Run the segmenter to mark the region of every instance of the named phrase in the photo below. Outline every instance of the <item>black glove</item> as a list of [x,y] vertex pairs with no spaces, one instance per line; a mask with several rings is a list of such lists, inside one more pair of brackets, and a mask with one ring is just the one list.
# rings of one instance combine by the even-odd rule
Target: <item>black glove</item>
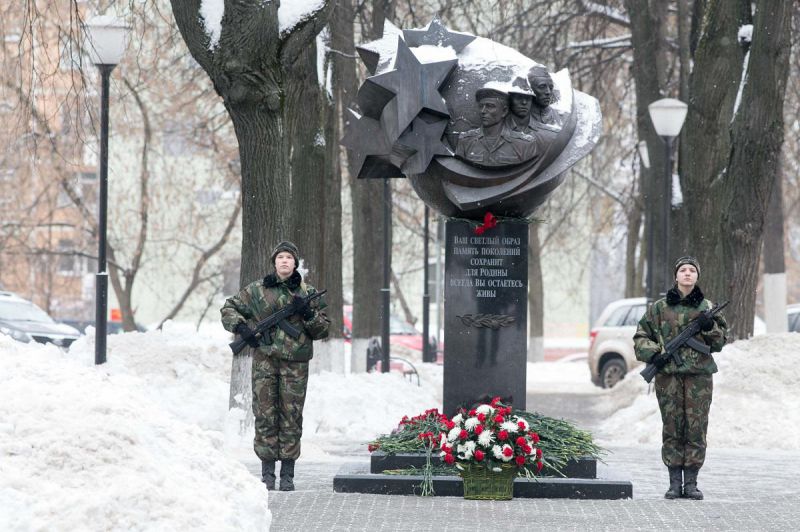
[[655,355],[651,358],[650,362],[657,366],[659,369],[664,367],[670,360],[670,356],[665,352],[662,352]]
[[705,332],[709,331],[713,328],[714,324],[714,320],[712,316],[709,311],[702,311],[697,318],[697,320],[701,330]]
[[296,313],[302,317],[304,321],[308,321],[314,318],[315,314],[314,310],[310,306],[301,296],[295,295],[291,304],[296,309]]
[[246,323],[242,322],[237,325],[235,331],[250,347],[257,348],[259,347],[259,339],[254,336],[254,331],[249,328]]

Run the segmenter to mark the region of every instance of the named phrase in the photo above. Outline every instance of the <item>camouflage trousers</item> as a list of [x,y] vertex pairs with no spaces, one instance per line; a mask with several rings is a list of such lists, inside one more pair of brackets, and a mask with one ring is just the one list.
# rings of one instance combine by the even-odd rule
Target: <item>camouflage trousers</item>
[[704,462],[706,451],[706,438],[710,406],[712,401],[713,379],[711,374],[676,374],[672,375],[658,373],[655,379],[655,389],[661,414],[663,427],[662,434],[662,460],[667,467],[686,467],[701,468]]
[[302,434],[303,410],[306,394],[309,370],[308,362],[291,361],[256,353],[253,358],[252,384],[253,398],[252,404],[255,420],[254,451],[262,461],[297,459],[300,455],[300,442]]

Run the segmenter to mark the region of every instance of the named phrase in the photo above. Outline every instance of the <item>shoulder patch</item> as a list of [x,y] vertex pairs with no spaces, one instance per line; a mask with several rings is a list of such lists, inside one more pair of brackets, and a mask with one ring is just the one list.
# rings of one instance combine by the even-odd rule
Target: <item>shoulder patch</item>
[[459,133],[459,139],[473,137],[478,137],[482,135],[482,131],[480,128],[469,130]]

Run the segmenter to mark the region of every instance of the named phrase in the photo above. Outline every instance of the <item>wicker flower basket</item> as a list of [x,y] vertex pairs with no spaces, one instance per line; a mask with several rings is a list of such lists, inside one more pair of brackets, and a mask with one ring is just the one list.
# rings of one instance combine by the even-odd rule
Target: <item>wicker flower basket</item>
[[464,469],[459,473],[463,480],[464,498],[472,500],[511,500],[513,496],[513,486],[516,475],[516,468],[510,464],[503,464],[499,473],[480,465],[470,464],[460,464]]

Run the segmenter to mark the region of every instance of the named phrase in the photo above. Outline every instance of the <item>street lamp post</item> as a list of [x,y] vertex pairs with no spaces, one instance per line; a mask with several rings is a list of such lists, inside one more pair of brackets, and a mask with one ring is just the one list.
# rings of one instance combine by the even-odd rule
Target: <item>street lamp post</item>
[[680,100],[669,98],[664,98],[651,103],[648,107],[651,119],[657,134],[663,139],[665,150],[665,169],[663,187],[662,212],[662,248],[664,264],[662,269],[665,273],[664,282],[665,291],[670,283],[672,272],[671,266],[669,244],[670,238],[670,222],[672,195],[673,144],[675,139],[679,134],[687,114],[688,106]]
[[95,364],[102,364],[106,362],[107,311],[108,283],[106,253],[107,217],[108,157],[109,107],[109,94],[110,74],[119,62],[125,49],[128,28],[120,21],[110,16],[105,15],[94,17],[85,23],[86,41],[85,47],[89,52],[92,61],[99,69],[101,76],[101,134],[100,141],[98,221],[98,262],[96,278],[96,315]]
[[435,358],[432,352],[429,339],[430,335],[430,327],[429,329],[430,318],[429,272],[429,207],[425,204],[424,211],[424,254],[423,287],[423,336],[422,356],[423,362],[434,362]]

